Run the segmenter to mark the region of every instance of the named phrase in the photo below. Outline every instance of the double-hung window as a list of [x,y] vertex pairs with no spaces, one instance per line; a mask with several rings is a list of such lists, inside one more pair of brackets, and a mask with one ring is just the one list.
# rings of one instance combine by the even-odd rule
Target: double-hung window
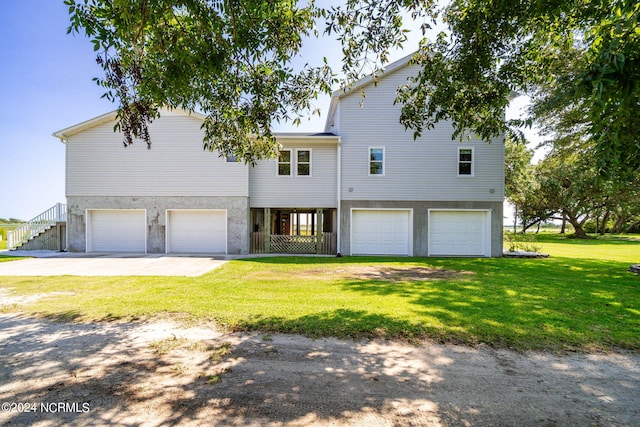
[[297,164],[296,168],[297,176],[311,176],[311,150],[296,150],[297,155],[296,158]]
[[369,175],[372,176],[376,175],[380,176],[384,175],[384,147],[369,147]]
[[474,176],[473,155],[474,155],[473,148],[468,148],[458,147],[458,176]]
[[278,161],[278,176],[291,176],[291,150],[281,150],[279,154]]
[[312,172],[312,156],[311,149],[288,149],[286,150],[281,150],[278,158],[277,167],[277,176],[289,176],[310,177]]

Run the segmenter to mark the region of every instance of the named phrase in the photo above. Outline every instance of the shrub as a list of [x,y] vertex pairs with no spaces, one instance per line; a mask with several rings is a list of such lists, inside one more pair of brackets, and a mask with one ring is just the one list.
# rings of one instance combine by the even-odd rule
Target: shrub
[[505,245],[509,252],[516,252],[520,251],[529,252],[540,252],[543,247],[537,240],[536,236],[532,234],[524,234],[504,233],[504,239]]

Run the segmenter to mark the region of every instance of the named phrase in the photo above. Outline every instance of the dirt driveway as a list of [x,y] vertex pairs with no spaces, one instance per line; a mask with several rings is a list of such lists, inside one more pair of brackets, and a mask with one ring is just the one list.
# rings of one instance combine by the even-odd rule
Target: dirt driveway
[[0,315],[0,425],[31,426],[86,425],[155,426],[239,425],[246,426],[319,425],[345,426],[484,425],[522,426],[593,425],[640,425],[640,355],[632,353],[580,355],[518,354],[509,351],[423,343],[418,346],[392,341],[348,341],[333,339],[311,339],[291,335],[225,334],[206,324],[184,329],[169,319],[143,323],[107,323],[81,324],[63,323],[6,313]]

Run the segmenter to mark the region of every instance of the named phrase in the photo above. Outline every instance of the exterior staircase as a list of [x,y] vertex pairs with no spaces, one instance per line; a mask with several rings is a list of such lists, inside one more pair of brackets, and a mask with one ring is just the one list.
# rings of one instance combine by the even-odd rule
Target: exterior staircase
[[7,242],[9,250],[57,250],[62,251],[66,249],[66,204],[58,203],[34,218],[7,232]]

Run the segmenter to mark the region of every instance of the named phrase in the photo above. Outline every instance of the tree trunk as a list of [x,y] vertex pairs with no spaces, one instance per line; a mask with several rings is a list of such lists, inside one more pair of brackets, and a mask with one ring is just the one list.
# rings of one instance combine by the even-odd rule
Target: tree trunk
[[580,238],[587,238],[587,235],[583,228],[581,224],[576,225],[572,224],[574,226],[575,236],[575,237]]
[[566,213],[566,217],[569,223],[574,227],[575,237],[578,238],[587,238],[587,235],[583,228],[584,220],[580,221],[570,213]]
[[565,234],[566,228],[566,223],[567,221],[566,216],[563,212],[562,217],[562,221],[560,234]]
[[538,219],[529,224],[527,224],[524,222],[523,221],[522,228],[522,234],[526,234],[526,231],[531,227],[535,225],[540,223],[541,221],[542,220]]
[[631,231],[636,225],[640,224],[640,221],[634,221],[636,222],[632,222],[624,231],[627,233],[630,233]]
[[606,233],[606,225],[609,219],[611,211],[607,210],[602,220],[601,231],[600,229],[600,234],[603,235]]
[[612,233],[617,234],[618,234],[622,233],[625,220],[624,216],[620,214],[617,218],[616,222],[612,231]]

